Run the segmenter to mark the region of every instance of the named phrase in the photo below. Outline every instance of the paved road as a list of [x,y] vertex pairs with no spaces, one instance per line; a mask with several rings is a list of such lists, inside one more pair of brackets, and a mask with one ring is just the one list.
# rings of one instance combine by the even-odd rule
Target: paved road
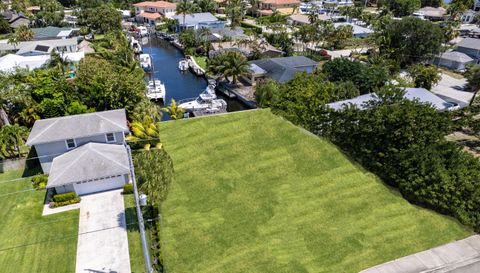
[[76,263],[76,273],[104,272],[107,273],[131,273],[128,246],[128,242],[125,219],[123,198],[121,194],[121,190],[115,190],[83,196],[80,205],[79,235],[78,239]]

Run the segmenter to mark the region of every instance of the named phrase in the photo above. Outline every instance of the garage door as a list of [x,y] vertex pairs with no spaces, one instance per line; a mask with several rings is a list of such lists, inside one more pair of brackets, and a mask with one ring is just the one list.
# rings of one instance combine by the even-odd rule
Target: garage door
[[125,183],[125,179],[123,175],[121,176],[112,177],[110,178],[97,180],[85,182],[81,182],[74,184],[74,187],[75,191],[78,195],[82,195],[109,190],[113,189],[122,188]]

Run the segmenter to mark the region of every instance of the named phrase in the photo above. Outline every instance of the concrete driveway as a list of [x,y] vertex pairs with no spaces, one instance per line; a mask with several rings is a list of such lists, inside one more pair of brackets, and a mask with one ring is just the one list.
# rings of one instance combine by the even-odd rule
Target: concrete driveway
[[441,73],[441,79],[437,85],[433,87],[431,91],[446,101],[450,101],[458,103],[462,107],[469,106],[470,101],[473,97],[474,93],[465,91],[465,86],[467,85],[467,81],[465,78],[459,79],[454,78],[444,73]]
[[110,273],[116,272],[121,273],[131,273],[129,255],[127,234],[124,211],[124,200],[123,202],[122,189],[82,196],[80,207],[79,234],[77,246],[76,267],[76,273],[83,273],[92,272],[99,273],[101,272]]

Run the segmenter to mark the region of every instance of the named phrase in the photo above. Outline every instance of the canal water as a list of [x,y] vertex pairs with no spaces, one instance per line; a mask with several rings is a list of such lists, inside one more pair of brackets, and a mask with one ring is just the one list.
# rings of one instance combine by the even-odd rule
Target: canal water
[[[190,98],[196,98],[207,87],[207,82],[204,77],[199,77],[188,71],[181,72],[178,68],[178,62],[184,57],[182,52],[173,46],[168,42],[156,37],[153,37],[149,40],[145,38],[142,41],[143,52],[152,56],[154,71],[147,74],[147,77],[152,77],[151,73],[154,73],[153,77],[159,79],[165,84],[166,94],[165,104],[169,104],[172,98],[178,101]],[[225,96],[217,91],[217,97],[224,99],[227,103],[227,111],[230,112],[248,109],[244,104],[237,100]],[[164,114],[163,120],[168,120],[168,115]]]

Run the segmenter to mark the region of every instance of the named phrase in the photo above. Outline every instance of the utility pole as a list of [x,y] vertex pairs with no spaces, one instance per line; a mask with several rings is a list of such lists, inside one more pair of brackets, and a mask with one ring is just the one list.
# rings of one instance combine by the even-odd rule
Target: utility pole
[[135,175],[130,145],[125,144],[128,152],[130,168],[130,173],[133,185],[134,191],[134,196],[137,216],[140,234],[142,244],[142,248],[144,257],[146,272],[148,273],[152,273],[153,271],[152,267],[149,253],[148,248],[148,244],[146,239],[145,228],[144,224],[143,215],[140,208],[138,192]]

